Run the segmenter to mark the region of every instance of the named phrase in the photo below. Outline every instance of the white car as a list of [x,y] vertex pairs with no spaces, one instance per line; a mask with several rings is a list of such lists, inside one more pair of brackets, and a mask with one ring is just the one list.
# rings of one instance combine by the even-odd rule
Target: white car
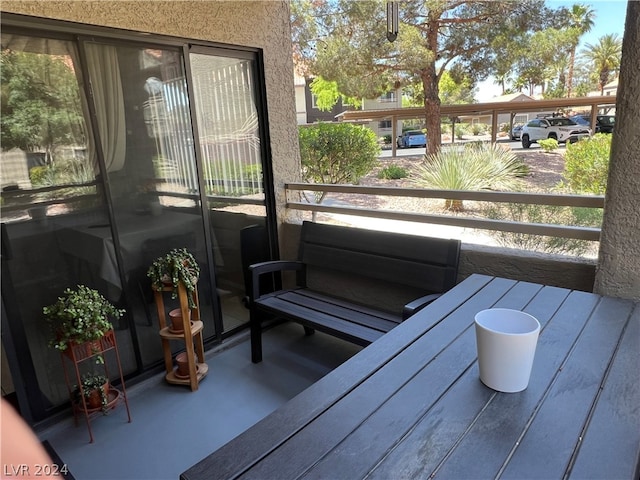
[[578,124],[569,118],[557,116],[548,116],[550,117],[537,118],[530,121],[523,127],[521,134],[521,140],[523,148],[529,148],[531,144],[540,140],[553,138],[560,143],[573,143],[581,139],[590,137],[592,133],[590,128]]

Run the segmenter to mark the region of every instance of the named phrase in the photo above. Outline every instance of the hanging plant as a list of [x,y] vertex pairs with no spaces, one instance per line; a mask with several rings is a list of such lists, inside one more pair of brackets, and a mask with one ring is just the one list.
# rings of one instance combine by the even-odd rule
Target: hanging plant
[[161,291],[169,285],[172,289],[172,299],[177,298],[178,290],[178,286],[181,282],[187,291],[188,300],[190,309],[196,307],[192,294],[195,290],[199,277],[200,269],[195,259],[192,254],[188,252],[186,248],[177,248],[164,255],[157,258],[148,269],[147,275],[151,280],[153,289],[157,291]]

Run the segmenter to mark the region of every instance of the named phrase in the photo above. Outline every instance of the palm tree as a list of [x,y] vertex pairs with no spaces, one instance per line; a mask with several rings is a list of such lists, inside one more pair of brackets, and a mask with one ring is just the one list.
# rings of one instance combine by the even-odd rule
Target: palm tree
[[574,68],[576,52],[580,37],[584,34],[590,31],[594,24],[595,12],[588,5],[580,4],[574,4],[567,12],[567,16],[568,26],[572,34],[572,42],[570,46],[570,53],[567,77],[566,76],[567,92],[567,97],[571,97],[574,72]]
[[611,73],[617,73],[620,64],[622,49],[622,41],[617,34],[609,34],[599,38],[598,42],[594,45],[588,44],[585,47],[584,56],[591,61],[595,68],[598,76],[598,82],[602,96],[604,93],[604,87],[610,80]]

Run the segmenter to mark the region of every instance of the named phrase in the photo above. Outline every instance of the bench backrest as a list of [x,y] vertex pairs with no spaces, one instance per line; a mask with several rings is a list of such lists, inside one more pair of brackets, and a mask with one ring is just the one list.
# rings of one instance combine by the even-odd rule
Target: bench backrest
[[309,266],[349,273],[415,288],[426,293],[444,293],[456,284],[460,250],[460,240],[444,239],[323,224],[304,221],[302,228],[300,242],[299,259]]

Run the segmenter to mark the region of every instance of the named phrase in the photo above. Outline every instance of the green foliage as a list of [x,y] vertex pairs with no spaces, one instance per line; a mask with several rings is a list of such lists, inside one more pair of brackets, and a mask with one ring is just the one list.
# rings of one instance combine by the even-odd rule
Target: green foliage
[[311,92],[316,98],[316,107],[322,111],[330,111],[335,106],[339,99],[341,99],[343,104],[347,104],[352,105],[357,108],[361,106],[361,99],[357,97],[349,97],[340,93],[338,89],[338,84],[334,81],[327,81],[321,77],[317,77],[310,83],[309,87]]
[[80,104],[78,84],[73,70],[67,65],[65,57],[3,50],[1,56],[0,81],[2,88],[2,99],[0,120],[3,149],[19,148],[25,151],[33,151],[39,148],[49,151],[60,145],[69,145],[83,140],[82,126],[83,120]]
[[486,126],[482,124],[478,123],[476,123],[472,125],[471,129],[472,135],[477,136],[481,134],[484,134],[486,130]]
[[[515,204],[494,204],[484,209],[484,215],[491,219],[530,223],[566,225],[597,227],[602,224],[602,210],[598,209],[567,207],[543,205]],[[507,247],[539,252],[580,256],[584,255],[595,247],[592,242],[567,238],[544,236],[511,232],[493,231],[492,235],[500,244]]]
[[469,132],[468,125],[466,124],[457,124],[455,128],[455,134],[457,139],[462,140],[464,135],[468,133]]
[[[468,74],[456,66],[451,70],[447,70],[443,71],[440,77],[438,85],[440,97],[442,104],[464,104],[473,103],[476,91],[473,81]],[[424,94],[422,82],[418,80],[414,83],[408,84],[403,87],[403,96],[402,107],[419,107],[424,106]]]
[[595,67],[595,76],[602,95],[604,87],[608,82],[612,80],[613,76],[619,69],[622,51],[622,41],[617,34],[610,34],[599,38],[597,44],[587,44],[584,51],[582,53],[583,57]]
[[[259,192],[262,178],[262,169],[261,165],[257,163],[244,165],[236,160],[226,159],[209,160],[204,169],[205,187],[206,195],[240,196],[254,194]],[[154,165],[157,177],[160,178],[170,175],[170,163],[162,158],[154,160]]]
[[54,169],[49,166],[38,166],[32,167],[29,171],[29,175],[31,183],[35,187],[54,185],[55,183],[55,173]]
[[599,133],[591,137],[572,144],[568,144],[565,155],[565,169],[563,174],[566,181],[566,186],[573,192],[583,194],[589,194],[603,195],[606,190],[611,142],[611,135]]
[[408,176],[408,172],[405,168],[392,164],[382,169],[378,174],[378,178],[383,179],[399,179],[404,178]]
[[[479,145],[465,148],[443,148],[437,155],[426,155],[424,163],[417,167],[414,182],[419,187],[449,190],[475,191],[479,190],[512,189],[517,188],[519,181],[517,177],[522,174],[522,161],[510,151],[496,145],[480,143]],[[463,210],[463,204],[461,200],[446,200],[445,208],[451,210]]]
[[[108,378],[104,375],[93,373],[86,373],[81,378],[82,393],[87,403],[92,396],[93,392],[97,392],[100,399],[102,413],[106,415],[108,411],[108,391],[105,391],[105,387],[108,383]],[[76,403],[80,403],[80,387],[75,391]]]
[[55,161],[52,165],[32,167],[29,172],[30,179],[33,186],[38,187],[66,184],[80,184],[92,182],[95,178],[92,168],[84,162],[73,160],[67,161]]
[[[337,83],[339,92],[352,97],[375,98],[390,89],[414,84],[421,88],[425,107],[425,123],[429,133],[427,149],[431,153],[438,149],[440,144],[439,83],[444,71],[450,71],[453,81],[463,89],[492,72],[496,50],[502,54],[515,40],[513,32],[544,28],[549,11],[542,2],[527,0],[516,2],[444,2],[440,0],[410,1],[401,9],[398,39],[393,43],[386,41],[386,10],[383,3],[376,1],[357,1],[315,2],[311,0],[295,0],[291,20],[293,38],[301,43],[295,47],[295,60],[306,66],[311,74]],[[506,45],[498,50],[493,46],[497,37],[504,38]],[[449,89],[445,81],[443,94]],[[454,29],[451,19],[456,19]]]
[[362,176],[370,172],[377,165],[377,158],[381,151],[375,133],[368,128],[347,123],[320,123],[309,126],[299,126],[299,140],[303,179],[308,182],[313,183],[344,184],[348,183],[357,184]]
[[81,343],[98,340],[114,327],[109,319],[118,319],[124,314],[126,310],[118,309],[105,299],[98,291],[79,284],[75,290],[67,288],[54,304],[43,308],[43,314],[51,329],[53,335],[48,345],[61,351],[66,350],[71,342]]
[[192,294],[195,290],[198,280],[200,272],[199,266],[193,255],[184,248],[175,248],[166,254],[155,259],[147,271],[147,275],[151,280],[153,289],[157,291],[161,291],[166,287],[171,287],[172,298],[177,298],[179,284],[183,284],[186,290],[190,308],[196,307]]
[[557,149],[559,145],[557,140],[553,138],[550,138],[546,139],[538,140],[537,142],[540,146],[545,152],[551,152]]

